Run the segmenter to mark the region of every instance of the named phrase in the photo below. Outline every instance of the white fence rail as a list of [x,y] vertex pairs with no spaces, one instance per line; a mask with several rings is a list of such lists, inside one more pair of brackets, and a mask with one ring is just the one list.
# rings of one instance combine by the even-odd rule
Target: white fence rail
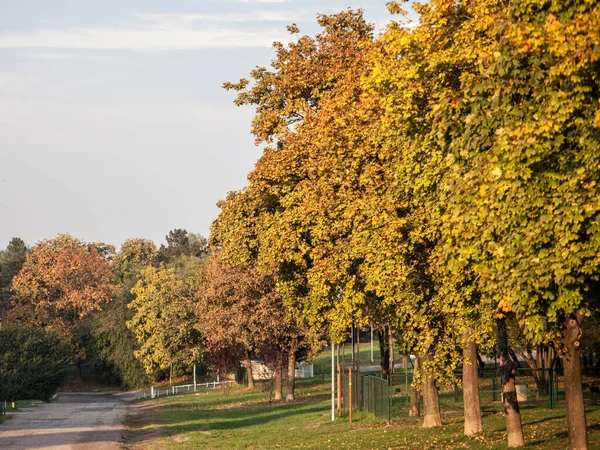
[[175,395],[182,393],[194,392],[200,389],[209,389],[217,387],[227,383],[234,383],[230,379],[225,381],[215,381],[203,383],[192,384],[172,386],[161,388],[156,388],[152,386],[149,391],[142,391],[140,398],[154,398],[162,396]]

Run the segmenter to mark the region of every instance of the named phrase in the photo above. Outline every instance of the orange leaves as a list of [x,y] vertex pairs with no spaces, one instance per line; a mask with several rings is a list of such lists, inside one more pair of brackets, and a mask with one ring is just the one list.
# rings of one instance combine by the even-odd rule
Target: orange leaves
[[94,311],[100,310],[102,303],[110,300],[113,292],[112,275],[108,261],[103,253],[103,244],[87,244],[66,234],[52,239],[41,241],[33,247],[20,273],[13,279],[13,288],[16,293],[15,308],[12,314],[30,325],[47,327],[71,338],[79,322]]

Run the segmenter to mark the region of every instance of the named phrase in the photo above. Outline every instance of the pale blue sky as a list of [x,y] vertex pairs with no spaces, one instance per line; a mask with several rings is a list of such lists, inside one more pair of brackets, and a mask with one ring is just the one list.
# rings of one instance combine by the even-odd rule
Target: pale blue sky
[[268,65],[273,56],[271,42],[289,38],[284,26],[296,22],[304,35],[317,32],[315,13],[331,13],[349,7],[364,8],[366,17],[382,29],[389,18],[384,1],[242,0],[0,0],[0,248],[4,248],[12,236],[22,237],[28,245],[65,231],[89,241],[99,240],[118,245],[129,237],[146,237],[159,244],[170,229],[181,228],[206,235],[218,212],[215,203],[229,192],[244,187],[247,175],[260,155],[249,132],[252,108],[236,108],[232,102],[235,94],[221,90],[221,83],[246,76],[255,65]]

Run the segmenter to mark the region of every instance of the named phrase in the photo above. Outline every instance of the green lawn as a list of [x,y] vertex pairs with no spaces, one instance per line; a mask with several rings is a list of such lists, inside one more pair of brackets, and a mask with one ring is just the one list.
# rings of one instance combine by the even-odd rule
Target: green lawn
[[[273,449],[277,448],[348,449],[504,449],[506,436],[503,414],[488,411],[484,416],[484,432],[472,439],[462,436],[462,416],[455,414],[444,415],[445,424],[443,428],[424,430],[419,428],[420,420],[406,417],[395,419],[391,426],[369,415],[357,413],[351,425],[345,417],[331,423],[328,385],[321,384],[320,379],[299,380],[298,400],[292,404],[269,402],[267,393],[257,390],[250,392],[236,386],[227,398],[217,390],[167,397],[141,402],[131,408],[125,447],[133,449],[142,448]],[[523,408],[523,421],[528,448],[545,449],[563,449],[567,447],[565,414],[563,409]],[[600,448],[600,407],[590,407],[587,412],[589,427],[590,449]]]

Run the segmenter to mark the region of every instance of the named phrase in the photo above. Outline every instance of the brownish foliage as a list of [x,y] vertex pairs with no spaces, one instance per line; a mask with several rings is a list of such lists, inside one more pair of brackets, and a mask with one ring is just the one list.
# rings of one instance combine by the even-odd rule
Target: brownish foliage
[[78,325],[93,312],[101,309],[102,303],[111,300],[113,289],[111,282],[112,274],[107,257],[112,249],[102,244],[88,244],[67,234],[62,234],[53,239],[44,240],[36,244],[27,258],[20,273],[13,279],[12,288],[16,293],[14,304],[9,320],[28,325],[54,331],[73,342]]

